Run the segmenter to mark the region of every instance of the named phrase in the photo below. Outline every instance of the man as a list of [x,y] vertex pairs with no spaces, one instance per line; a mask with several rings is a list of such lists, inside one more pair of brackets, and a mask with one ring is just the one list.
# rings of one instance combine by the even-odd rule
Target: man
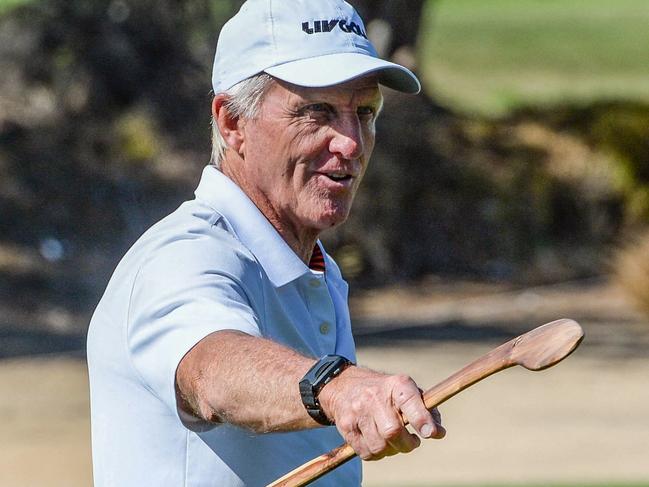
[[[308,460],[347,440],[362,459],[371,460],[416,448],[421,440],[403,426],[402,415],[421,437],[443,437],[438,413],[426,411],[417,385],[408,377],[387,375],[356,366],[347,305],[347,288],[334,261],[323,250],[317,235],[345,221],[374,145],[375,121],[383,103],[378,83],[407,92],[418,92],[420,83],[407,69],[376,58],[359,16],[342,0],[285,0],[280,2],[249,0],[221,31],[213,69],[213,163],[205,169],[194,199],[148,230],[120,262],[93,317],[88,339],[95,486],[263,486]],[[318,485],[349,486],[361,484],[360,461],[354,460],[321,479]]]

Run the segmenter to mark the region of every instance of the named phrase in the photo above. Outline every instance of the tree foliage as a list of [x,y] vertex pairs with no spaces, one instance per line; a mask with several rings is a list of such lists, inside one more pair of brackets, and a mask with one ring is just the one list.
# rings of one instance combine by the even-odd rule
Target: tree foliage
[[[118,258],[149,225],[191,196],[202,166],[209,160],[210,68],[218,29],[242,2],[209,1],[43,0],[12,9],[0,17],[0,245],[38,250],[47,261],[46,243],[59,242],[58,257],[48,264],[51,272],[18,276],[9,265],[0,270],[7,279],[0,286],[22,307],[34,306],[41,298],[58,300],[85,312],[97,298]],[[524,111],[498,121],[469,119],[439,106],[429,94],[412,98],[388,91],[372,163],[349,223],[326,237],[331,251],[339,258],[348,277],[369,284],[416,278],[429,273],[513,279],[556,279],[597,272],[599,260],[593,254],[613,240],[630,214],[630,200],[640,209],[647,186],[646,107],[625,107],[598,111],[589,119],[582,109]],[[370,19],[383,19],[396,26],[386,51],[394,56],[403,46],[412,47],[421,2],[408,3],[417,13],[409,17],[396,7],[404,2],[383,2],[380,8],[359,0],[358,7],[368,9]],[[628,181],[620,190],[608,177],[624,166]],[[617,137],[610,116],[628,126],[629,137]],[[614,163],[602,154],[615,153]]]

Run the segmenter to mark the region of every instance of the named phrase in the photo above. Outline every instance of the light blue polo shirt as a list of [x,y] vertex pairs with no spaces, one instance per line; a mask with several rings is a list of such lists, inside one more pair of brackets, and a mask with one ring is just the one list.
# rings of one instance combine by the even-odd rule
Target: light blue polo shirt
[[[233,329],[257,336],[267,337],[313,357],[336,353],[356,361],[347,302],[347,286],[333,260],[325,253],[326,273],[312,272],[296,255],[242,190],[213,166],[205,167],[194,200],[183,203],[176,211],[153,226],[133,246],[118,265],[93,316],[88,335],[88,357],[90,384],[94,481],[96,487],[186,486],[263,486],[305,462],[343,443],[334,426],[297,432],[259,435],[231,425],[212,426],[178,417],[174,384],[176,368],[184,355],[200,340],[216,330]],[[360,486],[360,461],[355,459],[314,483],[321,486]]]

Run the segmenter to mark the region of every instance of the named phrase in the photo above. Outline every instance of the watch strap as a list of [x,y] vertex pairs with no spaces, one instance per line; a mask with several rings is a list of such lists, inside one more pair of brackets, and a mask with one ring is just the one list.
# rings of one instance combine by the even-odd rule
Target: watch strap
[[342,372],[347,367],[353,363],[346,358],[338,355],[325,355],[316,362],[305,375],[299,383],[300,393],[303,403],[309,415],[318,423],[324,425],[332,425],[333,423],[326,415],[322,409],[318,399],[318,395],[323,387]]

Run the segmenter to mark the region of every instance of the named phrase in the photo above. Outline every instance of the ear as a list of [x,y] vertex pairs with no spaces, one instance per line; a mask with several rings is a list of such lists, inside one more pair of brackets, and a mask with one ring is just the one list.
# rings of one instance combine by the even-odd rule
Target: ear
[[240,154],[242,153],[244,138],[243,127],[238,117],[234,117],[224,104],[227,98],[226,94],[220,93],[215,96],[212,102],[212,115],[217,127],[226,143],[229,148]]

